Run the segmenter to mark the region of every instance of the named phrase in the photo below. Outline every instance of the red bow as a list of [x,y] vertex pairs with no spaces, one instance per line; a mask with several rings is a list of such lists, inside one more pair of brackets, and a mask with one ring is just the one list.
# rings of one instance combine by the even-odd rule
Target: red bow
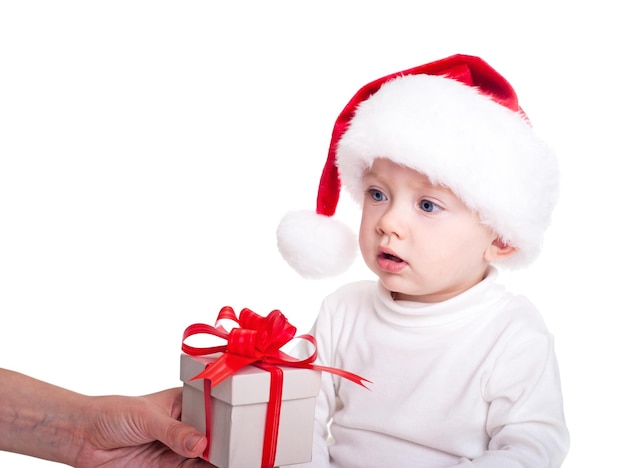
[[[232,307],[226,306],[221,309],[216,320],[216,327],[200,323],[189,325],[183,335],[182,351],[193,356],[212,354],[219,352],[223,353],[216,361],[192,379],[209,379],[214,387],[246,365],[257,363],[303,368],[329,372],[340,376],[367,388],[364,383],[369,381],[355,374],[340,369],[312,364],[317,356],[316,340],[312,335],[306,334],[295,337],[296,330],[279,310],[273,310],[267,317],[263,317],[246,308],[242,310],[238,319]],[[281,351],[282,347],[294,338],[300,338],[309,341],[314,347],[312,354],[304,359],[297,359]],[[184,340],[193,335],[205,333],[220,337],[228,341],[226,345],[203,348],[197,348],[185,344]],[[240,326],[228,332],[219,322],[227,319],[235,322]]]

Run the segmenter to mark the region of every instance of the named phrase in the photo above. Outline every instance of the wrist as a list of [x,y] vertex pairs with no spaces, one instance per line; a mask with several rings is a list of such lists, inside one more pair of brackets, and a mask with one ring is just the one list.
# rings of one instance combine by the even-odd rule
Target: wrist
[[0,369],[0,379],[3,389],[3,394],[0,403],[0,449],[63,463],[70,464],[80,449],[81,413],[85,409],[87,397],[46,383],[15,372]]

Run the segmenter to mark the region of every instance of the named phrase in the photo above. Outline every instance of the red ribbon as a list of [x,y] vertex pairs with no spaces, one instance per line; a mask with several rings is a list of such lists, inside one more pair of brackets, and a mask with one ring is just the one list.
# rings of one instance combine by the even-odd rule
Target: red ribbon
[[[223,353],[215,362],[208,364],[204,370],[190,380],[205,379],[206,432],[209,443],[203,457],[208,460],[208,453],[210,442],[210,388],[217,385],[247,365],[254,365],[270,372],[270,396],[266,420],[264,445],[262,459],[262,468],[270,468],[274,465],[282,389],[282,371],[277,365],[329,372],[367,388],[364,383],[369,381],[355,374],[336,368],[313,364],[317,356],[317,344],[315,338],[308,334],[295,336],[296,328],[290,324],[279,310],[274,310],[265,318],[248,309],[243,309],[238,318],[231,307],[227,306],[220,309],[215,326],[199,323],[190,325],[183,333],[182,351],[191,356],[207,355],[219,352]],[[313,352],[307,358],[297,359],[279,350],[294,338],[305,339],[313,345]],[[227,345],[201,348],[189,346],[184,341],[189,337],[198,334],[211,334],[227,341]],[[223,320],[231,320],[238,324],[239,328],[234,328],[229,332],[219,323]]]

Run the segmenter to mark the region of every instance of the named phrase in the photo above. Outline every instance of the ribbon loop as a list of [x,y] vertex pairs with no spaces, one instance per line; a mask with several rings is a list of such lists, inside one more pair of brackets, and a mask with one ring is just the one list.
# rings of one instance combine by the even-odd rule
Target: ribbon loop
[[236,328],[231,331],[228,337],[227,352],[248,357],[257,357],[256,343],[258,332],[250,329]]

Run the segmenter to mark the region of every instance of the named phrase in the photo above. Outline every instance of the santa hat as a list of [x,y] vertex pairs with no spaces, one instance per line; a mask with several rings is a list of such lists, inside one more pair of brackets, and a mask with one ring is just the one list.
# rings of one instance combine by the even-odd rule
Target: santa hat
[[350,266],[356,253],[356,235],[334,217],[342,184],[359,204],[363,196],[362,176],[376,158],[384,157],[424,174],[434,183],[448,187],[471,209],[478,213],[482,222],[491,227],[504,244],[516,247],[516,252],[501,262],[501,266],[522,267],[533,261],[540,251],[544,232],[549,223],[558,192],[558,166],[552,151],[535,132],[520,106],[514,89],[504,78],[482,59],[464,54],[450,57],[380,78],[361,88],[341,112],[334,126],[327,160],[320,180],[316,211],[298,211],[287,213],[277,230],[278,247],[285,260],[304,277],[319,278],[339,274]]

